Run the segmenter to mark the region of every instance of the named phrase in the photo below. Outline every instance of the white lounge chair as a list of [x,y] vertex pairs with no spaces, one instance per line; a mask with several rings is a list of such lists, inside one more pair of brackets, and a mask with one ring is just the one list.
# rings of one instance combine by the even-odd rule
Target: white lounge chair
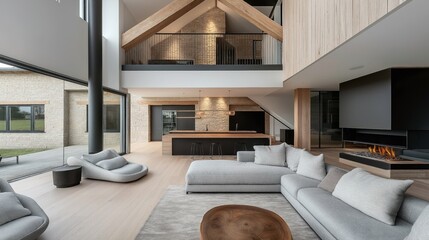
[[148,171],[148,167],[141,164],[131,163],[127,161],[114,150],[112,149],[107,149],[95,154],[84,154],[80,159],[75,157],[70,157],[66,160],[68,165],[78,165],[82,166],[82,174],[84,178],[87,178],[101,180],[115,182],[129,182],[137,180],[146,175]]

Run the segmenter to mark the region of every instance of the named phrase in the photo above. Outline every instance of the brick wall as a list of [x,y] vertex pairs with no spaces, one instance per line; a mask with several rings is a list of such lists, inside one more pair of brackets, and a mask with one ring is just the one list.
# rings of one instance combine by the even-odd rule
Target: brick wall
[[0,72],[0,105],[17,104],[33,104],[43,102],[45,106],[45,133],[0,133],[0,148],[51,148],[62,147],[64,143],[64,105],[63,82],[50,77],[25,71],[19,71],[15,72]]

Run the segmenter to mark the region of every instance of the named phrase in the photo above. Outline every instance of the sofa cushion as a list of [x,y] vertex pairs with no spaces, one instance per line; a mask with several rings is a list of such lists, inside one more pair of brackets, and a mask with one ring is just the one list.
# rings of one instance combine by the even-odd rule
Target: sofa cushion
[[428,205],[429,207],[429,202],[415,197],[414,196],[406,195],[397,216],[411,224],[415,223],[422,212]]
[[330,192],[333,192],[335,188],[335,187],[342,176],[347,173],[347,171],[336,167],[332,167],[328,172],[326,176],[320,183],[318,186],[318,187]]
[[27,216],[20,218],[2,225],[0,225],[0,239],[24,239],[35,232],[37,229],[41,227],[44,222],[44,219],[38,216]]
[[93,164],[95,164],[100,161],[113,158],[119,156],[119,154],[117,154],[115,150],[111,149],[106,149],[108,150],[104,150],[98,153],[92,154],[83,154],[81,158]]
[[333,195],[351,206],[376,219],[390,225],[394,225],[396,217],[404,198],[405,191],[410,187],[413,182],[412,180],[398,180],[382,178],[369,173],[360,168],[356,168],[343,176],[339,181],[334,190]]
[[139,164],[131,163],[129,163],[122,167],[110,171],[113,173],[124,174],[132,174],[137,173],[143,170],[143,166]]
[[320,182],[320,181],[296,174],[289,174],[281,177],[281,184],[284,189],[290,194],[294,197],[296,198],[297,196],[298,191],[303,188],[315,188]]
[[2,225],[6,223],[31,214],[30,210],[24,208],[19,200],[16,196],[15,193],[9,192],[4,192],[0,193],[0,225]]
[[242,162],[254,162],[255,160],[255,151],[237,151],[237,161]]
[[286,146],[286,160],[288,168],[289,168],[296,173],[299,163],[302,153],[306,150],[303,149],[295,148],[291,146],[287,145]]
[[297,171],[297,175],[298,174],[311,178],[318,180],[322,180],[326,175],[326,169],[324,161],[324,155],[322,154],[315,156],[310,153],[306,151],[304,151],[301,155]]
[[281,176],[294,173],[290,169],[283,167],[263,165],[259,165],[248,162],[241,162],[230,160],[199,160],[191,163],[191,164],[186,175],[186,180],[187,184],[196,185],[215,185],[224,184],[237,185],[241,184],[246,185],[246,184],[253,185],[267,185],[276,184],[280,185]]
[[423,210],[423,211],[418,218],[414,224],[409,235],[404,239],[406,240],[428,240],[429,238],[429,233],[428,229],[429,223],[429,206]]
[[300,203],[337,239],[357,240],[370,239],[384,240],[403,239],[410,232],[412,225],[405,221],[399,218],[398,219],[395,226],[388,225],[373,218],[350,206],[339,199],[332,196],[331,193],[320,188],[306,188],[299,190],[297,198]]
[[110,159],[102,160],[96,163],[96,165],[104,169],[109,170],[117,169],[122,167],[128,164],[127,160],[121,156],[120,156]]
[[257,164],[263,165],[282,166],[286,166],[286,148],[284,143],[279,145],[265,146],[254,146],[255,154],[255,159],[254,163]]

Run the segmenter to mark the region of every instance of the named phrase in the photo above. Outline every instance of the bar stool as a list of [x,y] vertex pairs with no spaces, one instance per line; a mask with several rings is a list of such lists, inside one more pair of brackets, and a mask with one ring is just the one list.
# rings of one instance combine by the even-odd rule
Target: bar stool
[[204,155],[204,151],[202,142],[192,142],[191,145],[190,152],[190,156],[191,154],[193,159],[195,155]]
[[210,159],[213,159],[214,151],[216,148],[217,150],[217,152],[219,156],[222,156],[223,155],[222,148],[221,144],[218,142],[213,142],[210,144],[210,148],[209,153],[211,155]]
[[245,142],[235,142],[234,145],[234,153],[236,156],[237,152],[238,151],[247,151],[247,146]]

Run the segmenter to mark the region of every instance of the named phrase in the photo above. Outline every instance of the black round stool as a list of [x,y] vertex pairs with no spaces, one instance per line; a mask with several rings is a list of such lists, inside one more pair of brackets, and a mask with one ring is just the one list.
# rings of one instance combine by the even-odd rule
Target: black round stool
[[221,144],[218,142],[212,142],[210,145],[210,149],[209,154],[212,156],[209,158],[213,158],[213,157],[215,150],[216,149],[217,149],[217,153],[220,157],[221,156],[223,155],[222,148]]
[[67,166],[60,167],[53,170],[53,184],[58,188],[65,188],[75,186],[80,184],[81,179],[82,167],[80,166],[71,166],[65,165]]

